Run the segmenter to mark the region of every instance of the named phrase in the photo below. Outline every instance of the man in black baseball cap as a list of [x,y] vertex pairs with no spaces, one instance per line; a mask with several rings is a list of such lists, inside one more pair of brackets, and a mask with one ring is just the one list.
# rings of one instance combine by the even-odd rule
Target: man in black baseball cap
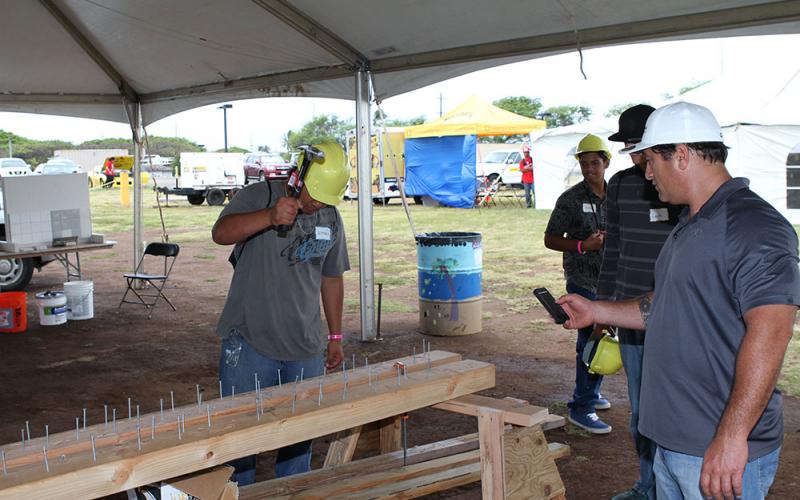
[[[652,183],[645,178],[645,160],[641,153],[630,154],[633,166],[614,175],[609,181],[606,200],[607,214],[607,232],[605,242],[605,251],[597,288],[597,299],[602,300],[621,300],[640,296],[644,290],[652,290],[655,263],[663,243],[678,220],[681,208],[661,202]],[[630,430],[640,463],[640,476],[633,488],[614,496],[613,500],[655,499],[655,480],[653,469],[656,444],[638,432],[640,390],[645,332],[619,328],[618,333],[621,354],[626,373],[631,411]],[[620,115],[618,131],[609,137],[609,141],[622,142],[627,146],[641,142],[647,119],[654,110],[650,105],[640,104],[627,109]],[[595,336],[605,329],[606,325],[595,325]]]

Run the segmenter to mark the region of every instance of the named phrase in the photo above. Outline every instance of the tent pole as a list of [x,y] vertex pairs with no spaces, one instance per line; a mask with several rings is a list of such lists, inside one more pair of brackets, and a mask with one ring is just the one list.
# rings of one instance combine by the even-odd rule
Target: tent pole
[[375,323],[373,242],[371,180],[371,161],[370,100],[369,72],[361,68],[355,75],[356,101],[356,140],[357,148],[358,198],[359,257],[360,273],[360,297],[361,341],[375,341],[377,336]]
[[142,203],[141,166],[142,150],[143,146],[142,137],[141,104],[140,102],[131,103],[132,112],[129,115],[134,147],[134,162],[132,167],[134,203],[133,209],[134,219],[133,235],[134,255],[133,268],[135,269],[143,254],[142,213]]

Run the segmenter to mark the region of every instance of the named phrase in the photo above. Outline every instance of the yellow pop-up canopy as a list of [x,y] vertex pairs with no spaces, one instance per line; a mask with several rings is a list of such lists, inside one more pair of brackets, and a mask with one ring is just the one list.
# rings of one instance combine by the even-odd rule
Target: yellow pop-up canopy
[[472,96],[463,103],[445,115],[430,122],[405,128],[405,138],[435,137],[442,136],[471,135],[483,136],[529,134],[533,129],[546,129],[546,122],[521,116],[492,105],[477,96]]

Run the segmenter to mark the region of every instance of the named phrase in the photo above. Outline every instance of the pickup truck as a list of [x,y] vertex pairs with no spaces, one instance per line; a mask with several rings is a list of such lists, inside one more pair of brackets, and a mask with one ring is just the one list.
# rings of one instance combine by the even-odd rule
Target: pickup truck
[[490,184],[499,178],[501,183],[508,185],[521,186],[522,180],[522,175],[519,168],[519,164],[523,156],[518,147],[511,149],[505,149],[490,151],[484,158],[482,162],[478,162],[476,166],[476,176],[479,178],[485,178]]

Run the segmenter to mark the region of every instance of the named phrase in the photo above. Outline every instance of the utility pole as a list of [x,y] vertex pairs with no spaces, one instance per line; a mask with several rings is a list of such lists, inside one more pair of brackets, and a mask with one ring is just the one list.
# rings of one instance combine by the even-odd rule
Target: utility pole
[[12,139],[9,136],[8,141],[8,155],[9,157],[13,157]]
[[443,95],[440,91],[439,100],[439,117],[441,117],[443,113]]
[[225,152],[228,152],[227,128],[227,110],[232,108],[232,104],[225,104],[217,108],[223,110],[224,124],[224,148]]

